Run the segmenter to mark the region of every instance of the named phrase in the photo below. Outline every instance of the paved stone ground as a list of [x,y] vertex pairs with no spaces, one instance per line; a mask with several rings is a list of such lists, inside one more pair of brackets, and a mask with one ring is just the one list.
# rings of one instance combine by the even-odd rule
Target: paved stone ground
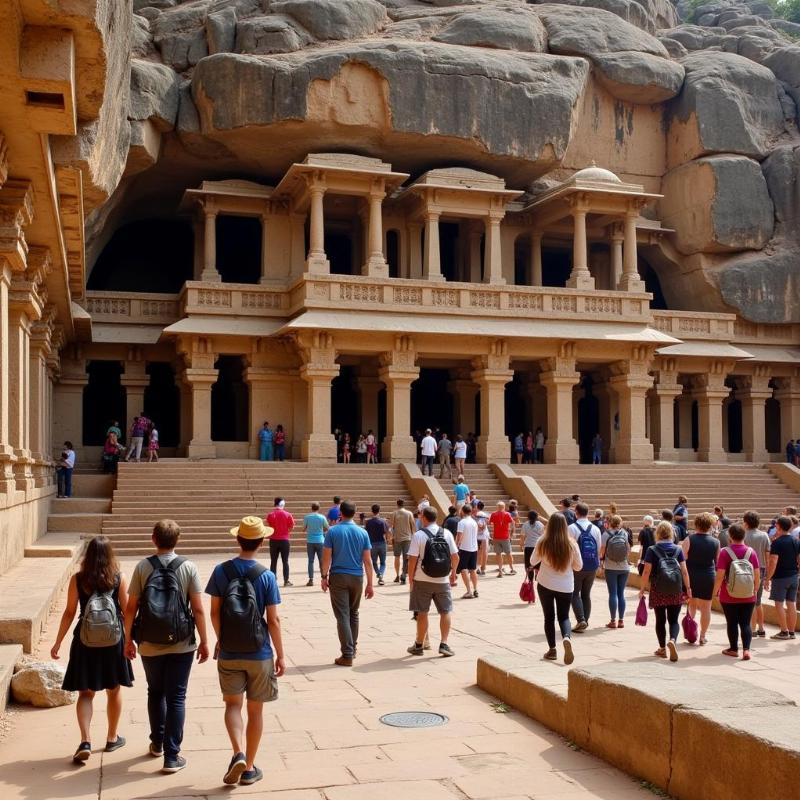
[[[539,658],[545,649],[540,608],[521,605],[517,597],[520,577],[484,578],[479,600],[457,600],[451,644],[457,656],[442,660],[433,651],[420,659],[404,653],[414,634],[403,586],[392,584],[377,589],[375,600],[362,602],[362,630],[355,668],[336,668],[337,640],[328,600],[319,589],[300,586],[283,590],[282,618],[289,669],[280,684],[281,699],[265,708],[265,733],[258,762],[266,774],[263,783],[234,789],[236,794],[280,800],[397,800],[411,796],[423,800],[522,800],[528,798],[600,798],[604,800],[655,797],[635,781],[589,755],[573,749],[557,735],[516,712],[496,713],[490,697],[475,687],[476,658],[486,653],[509,652]],[[96,749],[87,766],[74,767],[69,760],[78,740],[73,707],[48,710],[13,709],[0,728],[0,790],[4,799],[90,798],[104,800],[231,797],[220,781],[230,755],[213,661],[194,669],[190,687],[184,749],[190,767],[170,777],[159,774],[160,761],[147,757],[146,687],[140,663],[135,663],[135,688],[125,691],[122,731],[128,746],[108,756]],[[730,674],[800,699],[796,677],[800,664],[800,642],[757,642],[751,663],[735,662],[719,654],[725,642],[722,618],[715,614],[706,648],[683,646],[676,669],[685,670],[688,681],[693,671]],[[634,590],[629,591],[628,628],[608,631],[605,584],[595,584],[593,628],[575,640],[576,667],[610,660],[649,661],[656,643],[653,629],[633,627]],[[383,713],[400,710],[434,710],[448,715],[450,722],[441,728],[401,731],[378,722]],[[104,702],[98,698],[93,734],[95,749],[105,741]],[[57,627],[60,606],[51,616],[39,652],[48,652]],[[291,561],[297,584],[305,583],[305,563],[300,558]],[[202,579],[206,579],[216,558],[198,558]],[[130,576],[134,561],[122,564]]]

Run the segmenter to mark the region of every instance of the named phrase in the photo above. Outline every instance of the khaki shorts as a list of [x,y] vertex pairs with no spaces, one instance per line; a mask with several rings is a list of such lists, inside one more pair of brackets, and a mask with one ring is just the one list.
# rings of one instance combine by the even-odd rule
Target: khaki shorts
[[494,550],[495,554],[500,555],[502,554],[511,555],[511,539],[494,539],[493,542]]
[[218,660],[218,672],[220,687],[223,695],[227,696],[245,694],[248,701],[269,702],[278,699],[278,682],[275,676],[273,659],[261,660]]
[[449,583],[436,583],[429,581],[415,580],[409,596],[409,611],[427,614],[430,610],[431,600],[440,614],[452,613],[452,595]]

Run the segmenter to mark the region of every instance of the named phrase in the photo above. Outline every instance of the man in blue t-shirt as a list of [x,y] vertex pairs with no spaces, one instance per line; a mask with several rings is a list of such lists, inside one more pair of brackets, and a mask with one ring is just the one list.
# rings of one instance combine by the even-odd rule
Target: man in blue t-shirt
[[[231,532],[239,544],[239,553],[235,558],[216,566],[205,590],[211,597],[211,619],[217,638],[214,658],[218,660],[218,676],[225,706],[225,725],[235,753],[222,780],[226,785],[251,785],[263,779],[263,773],[254,763],[261,739],[262,723],[251,725],[256,717],[263,718],[263,703],[277,699],[277,678],[284,674],[285,666],[280,621],[277,607],[281,603],[275,575],[256,561],[256,554],[263,541],[274,533],[259,517],[247,516]],[[254,638],[252,651],[227,652],[224,648],[226,633],[222,628],[222,615],[226,591],[231,580],[250,575],[262,624],[268,629],[260,648]],[[244,727],[242,707],[245,693],[247,697],[248,730],[244,752],[242,746]]]
[[308,581],[306,586],[313,586],[314,570],[314,560],[316,556],[321,572],[322,570],[322,556],[325,531],[329,529],[329,523],[325,516],[320,513],[320,504],[314,501],[311,505],[311,513],[305,516],[303,522],[303,528],[306,534],[306,539],[308,563]]
[[322,592],[330,591],[331,603],[336,620],[342,655],[333,662],[340,666],[351,666],[356,655],[359,626],[359,610],[364,571],[368,577],[364,594],[367,599],[373,598],[373,570],[370,555],[371,546],[369,538],[365,530],[353,522],[356,509],[352,501],[343,501],[340,506],[341,520],[325,533],[321,579]]
[[341,518],[341,509],[340,511],[341,499],[339,496],[334,496],[333,501],[334,505],[327,511],[327,519],[330,525],[335,525]]

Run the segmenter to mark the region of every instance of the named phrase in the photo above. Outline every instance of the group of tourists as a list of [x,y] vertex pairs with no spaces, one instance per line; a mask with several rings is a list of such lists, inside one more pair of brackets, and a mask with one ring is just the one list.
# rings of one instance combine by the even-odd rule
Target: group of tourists
[[365,433],[361,432],[355,440],[350,433],[337,429],[333,432],[337,445],[337,460],[341,463],[349,464],[350,463],[377,464],[379,460],[378,455],[378,442],[375,434],[371,428]]
[[258,432],[259,450],[259,461],[284,461],[286,454],[286,433],[282,424],[278,424],[274,430],[271,427],[269,422],[265,421]]
[[131,462],[141,463],[143,451],[147,454],[146,460],[151,463],[159,461],[159,432],[154,422],[146,416],[144,412],[140,412],[139,416],[135,416],[129,430],[128,447],[123,444],[122,430],[117,420],[112,420],[106,431],[102,452],[102,462],[103,472],[109,474],[115,474],[120,460]]
[[520,432],[514,437],[513,444],[514,456],[517,464],[540,464],[544,463],[544,454],[545,436],[541,427],[537,427],[535,432],[529,431],[526,433]]
[[785,450],[787,463],[800,467],[800,438],[795,440],[793,439],[787,442]]

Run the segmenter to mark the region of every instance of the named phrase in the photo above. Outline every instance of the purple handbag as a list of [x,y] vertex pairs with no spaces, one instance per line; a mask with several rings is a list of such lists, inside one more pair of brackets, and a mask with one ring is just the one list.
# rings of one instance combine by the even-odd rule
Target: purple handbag
[[682,620],[682,628],[685,639],[691,644],[694,644],[698,639],[698,626],[696,621],[690,617],[687,611]]
[[640,598],[635,617],[635,626],[647,626],[648,612],[647,605],[644,595]]

